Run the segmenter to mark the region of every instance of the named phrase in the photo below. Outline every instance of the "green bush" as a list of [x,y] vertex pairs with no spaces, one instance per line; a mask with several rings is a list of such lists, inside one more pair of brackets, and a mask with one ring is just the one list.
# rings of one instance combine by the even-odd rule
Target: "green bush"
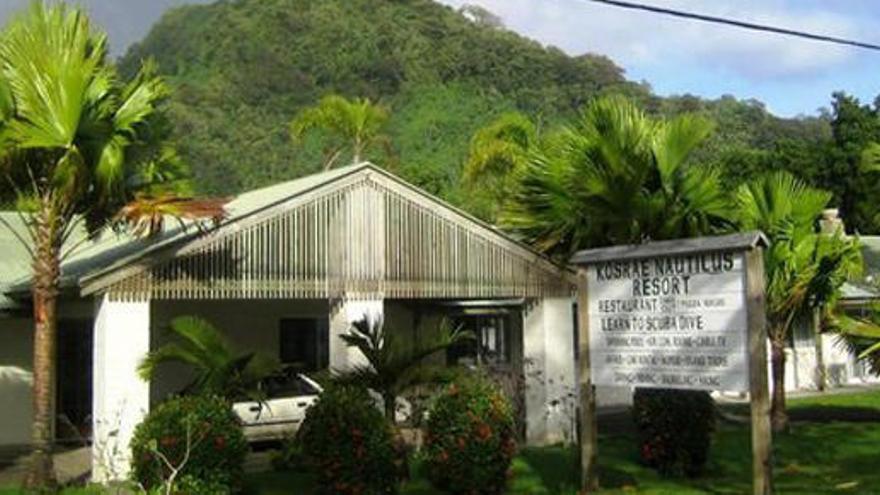
[[189,458],[180,470],[175,485],[182,494],[197,486],[200,493],[211,494],[236,492],[241,488],[244,460],[249,449],[239,422],[228,403],[220,398],[200,396],[188,396],[170,399],[154,409],[136,429],[131,443],[134,480],[148,490],[164,486],[172,472],[162,457],[179,469],[189,449]]
[[317,402],[308,409],[305,419],[294,440],[295,444],[286,446],[286,450],[301,454],[302,461],[316,475],[320,493],[344,495],[380,495],[398,493],[398,481],[399,459],[395,446],[391,426],[376,406],[366,389],[352,386],[331,385],[322,392]]
[[450,493],[485,494],[489,495],[503,493],[508,479],[508,471],[516,451],[515,429],[512,408],[509,402],[497,388],[484,379],[476,377],[462,379],[446,388],[436,400],[428,418],[424,445],[422,453],[428,478],[438,488]]
[[702,473],[708,460],[712,434],[715,430],[716,416],[714,403],[708,392],[659,389],[637,389],[634,396],[634,418],[638,433],[639,450],[642,462],[664,474],[696,476]]

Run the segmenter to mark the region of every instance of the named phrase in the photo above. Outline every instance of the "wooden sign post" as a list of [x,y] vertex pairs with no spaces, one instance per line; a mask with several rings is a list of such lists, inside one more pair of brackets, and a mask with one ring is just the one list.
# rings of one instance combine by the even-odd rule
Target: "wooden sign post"
[[571,261],[578,266],[578,357],[580,404],[581,489],[584,494],[599,490],[595,385],[751,392],[754,495],[769,495],[772,491],[770,458],[772,442],[770,426],[764,299],[763,249],[767,244],[766,238],[758,232],[586,250],[577,253]]

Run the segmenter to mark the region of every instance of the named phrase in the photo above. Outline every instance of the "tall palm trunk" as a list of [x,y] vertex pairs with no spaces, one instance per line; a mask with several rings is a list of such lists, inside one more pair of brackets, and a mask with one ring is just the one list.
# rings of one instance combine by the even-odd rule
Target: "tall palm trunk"
[[813,313],[813,328],[815,349],[816,361],[816,386],[818,391],[824,392],[826,389],[827,380],[822,337],[822,325],[821,310],[817,308]]
[[772,380],[773,382],[772,392],[771,415],[772,428],[774,432],[781,432],[787,430],[789,421],[786,409],[785,398],[785,341],[781,339],[771,338],[771,345]]
[[56,363],[57,321],[57,299],[59,291],[61,236],[60,220],[49,204],[44,204],[36,216],[33,262],[34,283],[33,288],[33,309],[35,328],[34,343],[33,397],[32,454],[30,468],[25,481],[25,487],[38,488],[51,487],[56,483],[52,457],[52,450],[54,438],[54,410]]
[[383,396],[384,413],[386,418],[392,425],[396,425],[396,395],[391,393],[384,393]]

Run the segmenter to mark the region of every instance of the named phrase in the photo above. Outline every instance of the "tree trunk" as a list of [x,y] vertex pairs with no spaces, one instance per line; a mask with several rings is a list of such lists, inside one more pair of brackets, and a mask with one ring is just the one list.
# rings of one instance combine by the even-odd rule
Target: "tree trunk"
[[386,418],[392,425],[396,425],[396,395],[389,393],[383,394],[384,413]]
[[51,214],[51,209],[45,205],[36,217],[37,225],[34,242],[33,277],[33,312],[35,328],[34,339],[32,453],[29,471],[25,480],[25,486],[33,489],[52,488],[56,483],[52,457],[54,435],[54,409],[55,389],[57,316],[56,311],[60,272],[60,230],[57,218]]
[[785,345],[784,340],[771,339],[771,349],[772,377],[773,383],[772,392],[771,415],[772,428],[774,432],[781,432],[787,430],[788,426],[788,417],[785,402]]
[[813,328],[816,359],[816,368],[815,372],[816,376],[816,382],[817,390],[821,392],[825,392],[827,383],[822,340],[822,327],[821,309],[815,309],[813,313]]

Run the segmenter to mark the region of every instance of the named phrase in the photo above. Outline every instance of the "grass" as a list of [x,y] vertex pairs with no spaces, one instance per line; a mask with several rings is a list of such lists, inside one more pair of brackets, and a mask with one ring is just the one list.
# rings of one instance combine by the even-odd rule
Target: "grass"
[[[777,494],[875,494],[880,489],[880,391],[853,393],[790,400],[790,409],[795,420],[791,432],[776,438],[774,449],[774,480]],[[724,424],[717,433],[707,474],[699,479],[665,479],[634,461],[638,457],[632,433],[625,430],[609,431],[600,436],[600,477],[604,494],[689,495],[738,495],[751,492],[751,464],[750,435],[747,425]],[[577,457],[574,449],[561,447],[525,448],[513,463],[513,474],[508,493],[514,495],[575,495],[577,479]],[[278,495],[292,493],[311,493],[312,481],[306,475],[294,473],[270,473],[251,476],[248,481],[248,495]],[[438,494],[415,468],[416,476],[403,488],[402,495],[431,495]],[[837,414],[845,418],[858,417],[856,421],[835,421]],[[810,417],[818,420],[800,421],[799,417]],[[877,419],[871,422],[866,415],[874,415]]]

